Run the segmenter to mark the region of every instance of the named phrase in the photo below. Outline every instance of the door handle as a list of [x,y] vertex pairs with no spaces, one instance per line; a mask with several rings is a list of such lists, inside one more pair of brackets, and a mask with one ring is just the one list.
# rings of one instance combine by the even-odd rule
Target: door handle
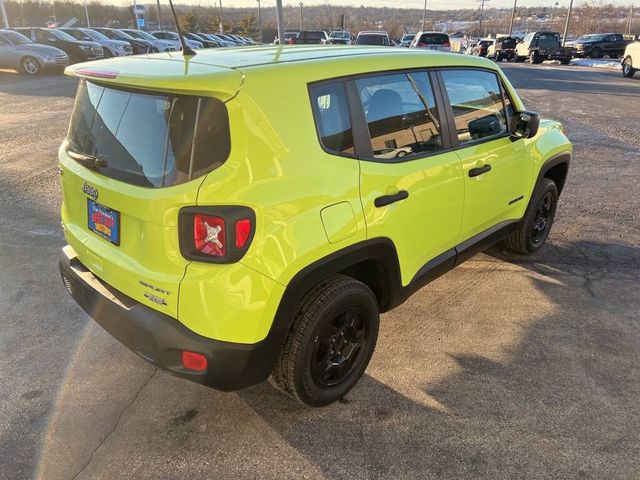
[[379,208],[408,198],[409,194],[406,190],[400,190],[397,194],[385,195],[378,197],[374,200],[374,205]]
[[469,170],[468,175],[470,177],[475,177],[483,174],[491,170],[491,168],[492,168],[490,164],[486,164],[481,167],[474,168]]

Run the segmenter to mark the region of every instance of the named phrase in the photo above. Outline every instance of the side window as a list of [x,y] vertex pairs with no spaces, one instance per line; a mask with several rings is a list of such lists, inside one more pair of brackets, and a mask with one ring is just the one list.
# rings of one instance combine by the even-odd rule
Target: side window
[[41,30],[37,30],[36,29],[35,34],[36,41],[42,42],[43,41],[55,41],[55,37],[49,33]]
[[386,159],[415,155],[436,151],[442,148],[442,138],[440,132],[440,122],[428,73],[422,71],[408,73],[377,76],[356,80],[355,84],[362,104],[369,132],[374,157]]
[[311,90],[311,96],[312,106],[318,131],[322,145],[328,150],[338,153],[354,154],[354,148],[353,137],[348,108],[344,83],[340,81],[313,86]]
[[508,132],[508,123],[498,79],[494,73],[478,70],[455,69],[442,71],[442,75],[448,96],[453,110],[458,138],[461,145],[481,139],[496,137]]

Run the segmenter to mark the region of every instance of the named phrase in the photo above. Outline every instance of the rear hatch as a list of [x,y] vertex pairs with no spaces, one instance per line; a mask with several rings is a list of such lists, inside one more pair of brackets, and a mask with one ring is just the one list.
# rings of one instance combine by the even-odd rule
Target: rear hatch
[[67,240],[77,253],[81,262],[103,281],[137,301],[177,318],[179,285],[189,262],[180,255],[178,231],[179,208],[196,205],[198,189],[207,173],[224,163],[230,151],[229,124],[225,101],[232,97],[240,87],[242,76],[233,70],[197,64],[189,65],[180,58],[174,61],[166,57],[160,60],[142,59],[128,61],[124,58],[94,65],[86,64],[66,72],[81,77],[68,135],[59,152],[63,189],[62,221]]
[[420,37],[418,42],[416,46],[435,50],[450,50],[450,44],[449,35],[442,33],[423,33]]

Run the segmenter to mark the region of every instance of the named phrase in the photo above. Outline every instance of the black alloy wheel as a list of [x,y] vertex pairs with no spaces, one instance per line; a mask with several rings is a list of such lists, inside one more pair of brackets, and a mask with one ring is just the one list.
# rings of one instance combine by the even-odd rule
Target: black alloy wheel
[[326,388],[335,386],[339,384],[352,373],[364,351],[367,339],[367,323],[364,319],[365,313],[356,305],[351,305],[342,313],[332,319],[328,319],[317,337],[311,357],[311,376],[315,383]]

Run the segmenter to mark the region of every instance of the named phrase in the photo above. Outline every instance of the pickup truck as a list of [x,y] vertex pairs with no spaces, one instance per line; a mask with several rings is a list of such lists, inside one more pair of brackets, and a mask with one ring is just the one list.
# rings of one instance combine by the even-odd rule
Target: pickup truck
[[563,64],[569,64],[572,57],[572,48],[562,46],[560,34],[556,32],[533,32],[526,35],[521,43],[516,46],[515,53],[515,62],[521,62],[528,59],[530,63],[535,64],[541,63],[545,60],[558,60]]
[[574,44],[574,56],[579,57],[601,58],[606,55],[617,58],[623,55],[626,47],[629,42],[625,40],[622,34],[616,33],[606,33],[602,34],[591,34],[585,35],[577,39]]
[[640,70],[640,36],[636,36],[635,41],[627,45],[624,53],[622,59],[622,70],[623,76],[629,78],[633,77],[636,71]]

